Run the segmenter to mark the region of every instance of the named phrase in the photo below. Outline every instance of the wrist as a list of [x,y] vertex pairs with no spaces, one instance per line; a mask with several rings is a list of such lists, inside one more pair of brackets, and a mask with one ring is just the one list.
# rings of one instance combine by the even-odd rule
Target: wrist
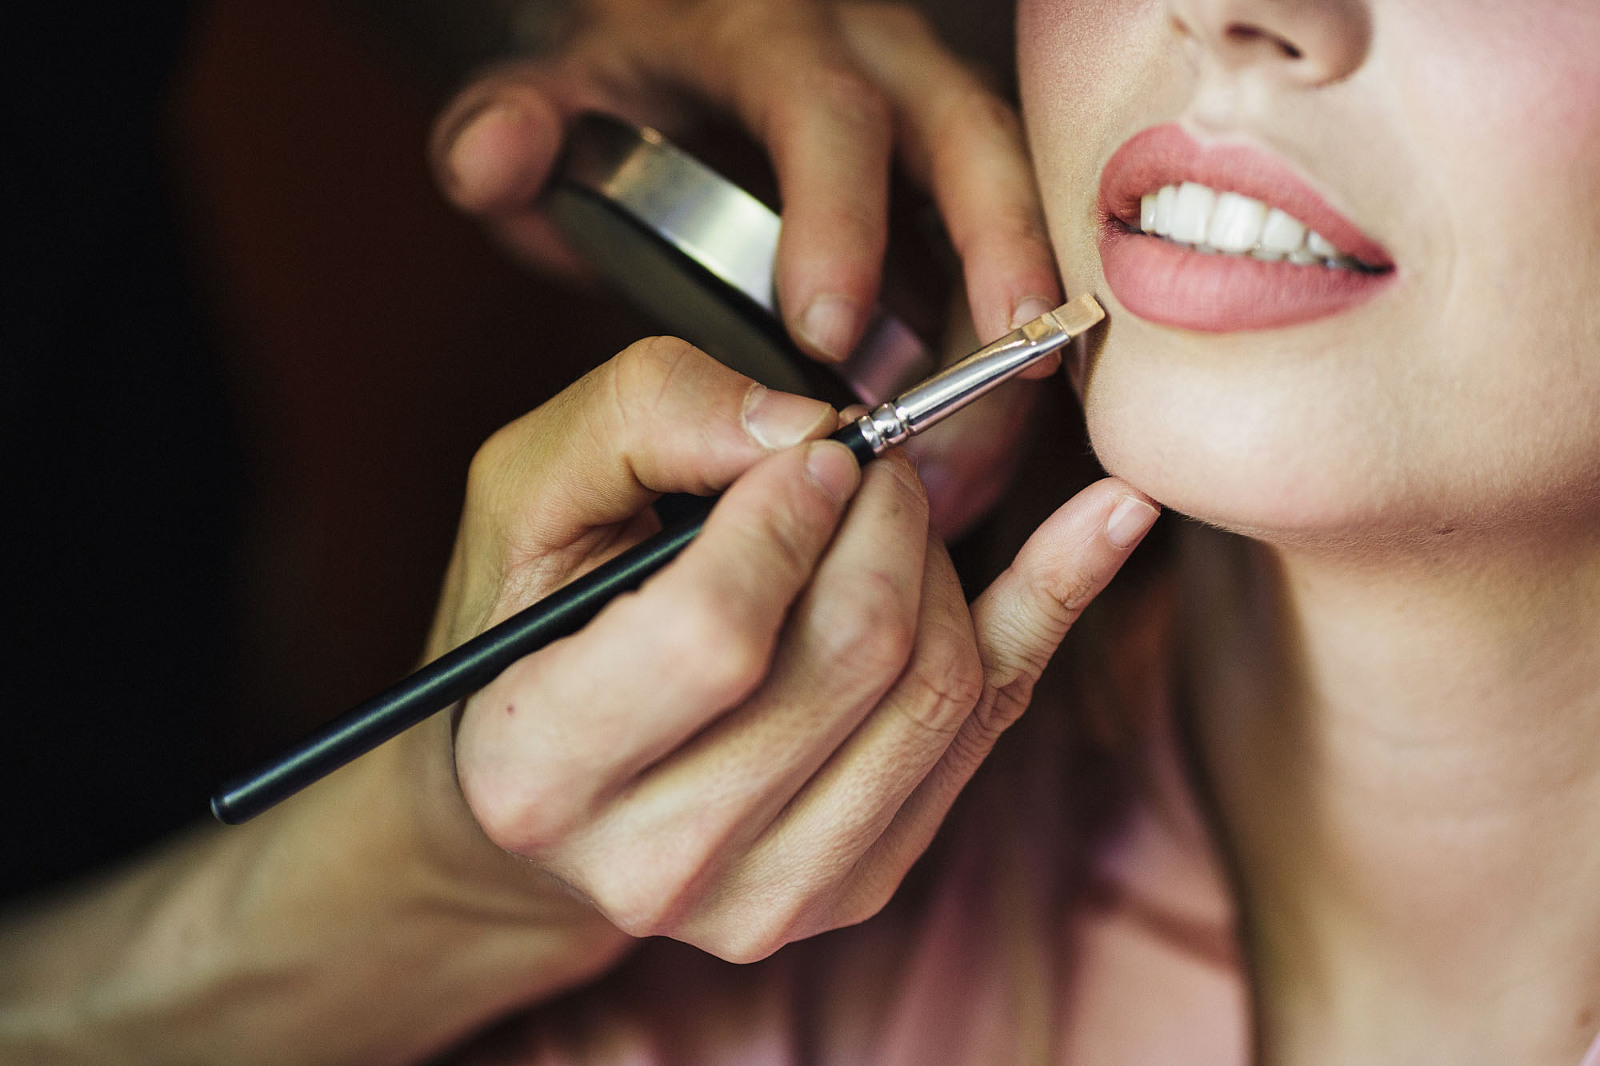
[[124,1062],[215,1061],[277,1064],[412,1060],[434,1053],[500,1014],[568,990],[612,965],[632,942],[580,901],[485,840],[456,791],[449,759],[448,721],[441,718],[377,750],[251,823],[237,828],[200,827],[142,861],[0,925],[0,1061],[103,1062],[108,1047]]

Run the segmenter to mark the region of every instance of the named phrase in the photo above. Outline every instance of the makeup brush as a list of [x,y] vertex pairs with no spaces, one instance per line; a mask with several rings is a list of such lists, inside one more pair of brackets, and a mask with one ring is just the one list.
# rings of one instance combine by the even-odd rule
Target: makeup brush
[[[223,823],[240,824],[427,717],[478,691],[518,660],[560,638],[578,631],[618,594],[635,589],[674,558],[700,532],[716,498],[705,498],[704,503],[651,537],[437,659],[323,727],[271,762],[224,785],[211,799],[212,812]],[[943,420],[1031,365],[1052,354],[1103,319],[1105,313],[1092,296],[1084,295],[1022,326],[833,433],[863,464]]]

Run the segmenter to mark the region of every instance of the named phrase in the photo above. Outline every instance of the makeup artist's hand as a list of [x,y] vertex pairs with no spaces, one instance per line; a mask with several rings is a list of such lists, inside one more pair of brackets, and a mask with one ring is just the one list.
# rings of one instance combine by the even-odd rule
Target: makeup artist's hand
[[[574,31],[545,55],[502,65],[472,82],[441,112],[430,147],[441,186],[457,206],[480,219],[512,253],[548,268],[572,267],[570,256],[533,201],[548,176],[566,123],[581,109],[601,107],[673,133],[707,110],[732,115],[764,145],[775,165],[785,209],[776,273],[779,304],[799,346],[820,359],[834,362],[852,350],[876,301],[885,247],[891,150],[935,202],[963,265],[972,320],[983,343],[1059,304],[1060,291],[1026,151],[1015,112],[943,46],[911,5],[793,0],[572,0]],[[1025,415],[1027,388],[1005,390],[1014,407],[998,417],[958,420],[912,450],[931,473],[936,528],[952,535],[988,506],[1005,482],[1003,466]]]
[[706,109],[732,115],[764,145],[774,162],[785,207],[776,274],[779,301],[795,339],[821,358],[835,360],[851,351],[876,300],[887,230],[888,169],[892,149],[934,199],[964,264],[974,321],[985,341],[1059,304],[1059,287],[1016,114],[942,45],[910,4],[831,3],[819,0],[574,0],[574,31],[548,55],[505,64],[470,83],[440,114],[431,149],[443,190],[460,208],[480,218],[505,244],[524,257],[548,265],[561,262],[560,242],[531,204],[549,173],[566,122],[580,110],[599,107],[672,132]]
[[[824,404],[764,390],[679,341],[644,341],[489,441],[473,464],[465,516],[430,651],[452,647],[645,535],[654,523],[647,508],[659,492],[727,490],[699,538],[637,593],[616,600],[582,631],[523,660],[463,706],[454,737],[455,769],[464,801],[490,841],[532,863],[507,868],[533,891],[589,902],[585,913],[633,936],[668,934],[735,961],[758,958],[793,940],[868,917],[884,904],[998,736],[1027,706],[1034,682],[1079,611],[1115,572],[1156,513],[1141,495],[1114,479],[1091,486],[1049,520],[995,585],[969,609],[941,543],[928,532],[926,499],[909,463],[892,454],[860,471],[842,445],[816,440],[837,423]],[[447,723],[435,721],[401,739],[448,750]]]

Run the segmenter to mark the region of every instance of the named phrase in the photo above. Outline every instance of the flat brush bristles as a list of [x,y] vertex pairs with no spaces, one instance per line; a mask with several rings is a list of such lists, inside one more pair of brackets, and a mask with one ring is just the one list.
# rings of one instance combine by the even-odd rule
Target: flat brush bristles
[[1061,330],[1075,337],[1085,332],[1105,318],[1105,311],[1092,295],[1084,294],[1048,313],[1046,317],[1052,318]]

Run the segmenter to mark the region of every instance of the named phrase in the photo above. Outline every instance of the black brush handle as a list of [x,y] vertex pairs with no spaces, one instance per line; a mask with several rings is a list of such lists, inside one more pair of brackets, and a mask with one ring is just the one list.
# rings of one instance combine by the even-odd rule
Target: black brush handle
[[266,765],[226,784],[211,798],[212,813],[225,824],[242,823],[426,718],[485,687],[514,662],[552,642],[580,630],[617,595],[635,589],[678,554],[701,531],[713,501],[708,499],[698,514],[688,516],[443,655],[324,726]]
[[[433,661],[324,726],[269,763],[222,786],[210,801],[213,814],[225,824],[242,823],[426,718],[485,687],[516,661],[582,628],[619,594],[634,590],[673,559],[701,532],[716,498],[704,498],[679,504],[679,518],[660,532]],[[864,464],[876,455],[855,422],[832,434]]]

